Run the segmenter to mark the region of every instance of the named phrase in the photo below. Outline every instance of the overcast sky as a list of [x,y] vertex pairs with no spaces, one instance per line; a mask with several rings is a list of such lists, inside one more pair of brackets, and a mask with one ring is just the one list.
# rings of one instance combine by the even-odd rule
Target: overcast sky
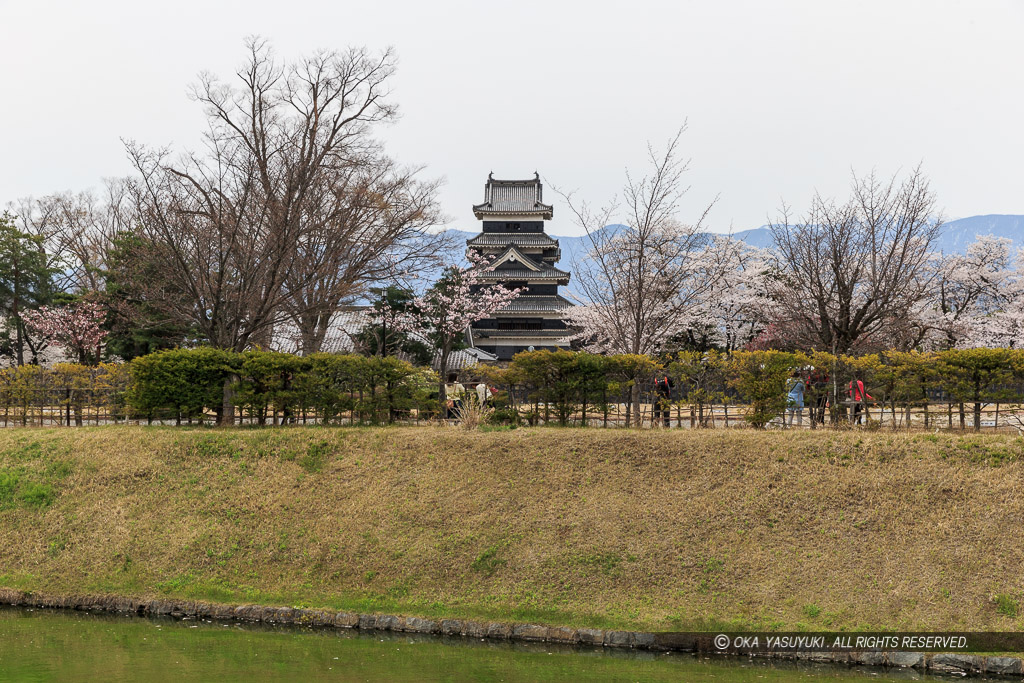
[[[227,77],[244,59],[243,36],[257,33],[270,39],[281,57],[293,57],[321,48],[394,46],[400,60],[393,93],[403,116],[380,134],[394,157],[447,180],[441,198],[453,228],[477,229],[470,207],[480,200],[488,171],[499,177],[528,177],[537,169],[546,181],[600,204],[619,191],[627,168],[643,170],[647,141],[661,145],[688,119],[683,148],[691,160],[690,193],[679,218],[694,221],[702,206],[718,195],[710,227],[719,231],[755,228],[776,212],[781,200],[802,209],[815,189],[829,195],[845,195],[852,169],[892,173],[922,163],[949,218],[986,213],[1024,213],[1024,0],[926,0],[766,2],[530,1],[378,0],[193,2],[0,0],[2,65],[0,72],[0,204],[25,195],[98,187],[101,178],[128,173],[121,137],[184,149],[196,146],[203,124],[201,108],[186,97],[186,88],[204,68]],[[555,202],[554,234],[577,234],[561,202]]]

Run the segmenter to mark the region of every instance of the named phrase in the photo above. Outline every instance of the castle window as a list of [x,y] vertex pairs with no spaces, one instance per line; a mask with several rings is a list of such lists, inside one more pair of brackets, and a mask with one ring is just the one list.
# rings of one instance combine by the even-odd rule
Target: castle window
[[542,329],[543,322],[540,320],[519,320],[497,319],[497,330],[538,330]]

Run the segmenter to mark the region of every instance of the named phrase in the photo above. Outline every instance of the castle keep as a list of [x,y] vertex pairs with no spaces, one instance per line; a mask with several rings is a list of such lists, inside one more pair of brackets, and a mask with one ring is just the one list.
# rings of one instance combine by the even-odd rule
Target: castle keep
[[563,319],[564,312],[572,304],[559,294],[559,287],[568,284],[570,273],[555,267],[561,255],[558,241],[545,233],[545,221],[552,219],[553,207],[542,202],[543,187],[537,174],[531,180],[499,180],[488,176],[483,203],[473,206],[474,215],[482,222],[482,232],[467,241],[467,253],[474,251],[488,259],[494,269],[483,276],[484,285],[499,283],[507,287],[524,289],[520,296],[492,317],[478,321],[471,328],[473,343],[477,348],[495,355],[501,360],[508,360],[519,351],[564,348],[568,329]]

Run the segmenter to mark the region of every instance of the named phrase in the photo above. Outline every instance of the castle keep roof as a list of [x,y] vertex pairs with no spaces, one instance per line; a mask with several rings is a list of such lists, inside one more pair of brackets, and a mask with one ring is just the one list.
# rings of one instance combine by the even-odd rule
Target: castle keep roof
[[504,215],[528,215],[550,221],[553,214],[553,207],[542,202],[542,185],[537,173],[533,179],[521,180],[495,180],[490,174],[486,183],[484,203],[472,206],[475,216],[479,219]]
[[524,254],[514,245],[510,245],[490,263],[492,268],[481,273],[479,279],[501,281],[526,279],[527,280],[556,280],[566,285],[571,274],[556,267],[551,263],[545,260],[538,261]]
[[481,233],[467,240],[468,247],[505,247],[510,244],[527,247],[558,247],[558,240],[551,237],[545,233]]

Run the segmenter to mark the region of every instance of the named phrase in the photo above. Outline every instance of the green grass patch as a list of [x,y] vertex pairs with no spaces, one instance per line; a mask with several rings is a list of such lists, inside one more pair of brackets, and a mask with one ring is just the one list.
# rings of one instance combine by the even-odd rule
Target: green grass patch
[[1003,593],[995,596],[996,609],[998,613],[1006,617],[1015,618],[1019,615],[1021,611],[1019,602],[1012,595]]
[[22,470],[6,469],[0,471],[0,509],[17,507],[32,508],[45,508],[52,504],[56,496],[53,485],[46,481],[41,481]]
[[322,471],[325,462],[333,451],[329,443],[325,440],[318,440],[310,443],[307,447],[305,454],[299,459],[298,463],[306,472],[313,473],[318,473]]
[[491,576],[501,567],[508,562],[500,556],[501,551],[508,544],[504,543],[497,543],[487,548],[478,555],[473,561],[471,565],[471,569],[486,576]]
[[607,577],[615,577],[621,575],[620,566],[623,561],[622,556],[617,553],[611,552],[597,553],[582,555],[577,558],[577,563],[588,570],[588,574],[595,572]]

